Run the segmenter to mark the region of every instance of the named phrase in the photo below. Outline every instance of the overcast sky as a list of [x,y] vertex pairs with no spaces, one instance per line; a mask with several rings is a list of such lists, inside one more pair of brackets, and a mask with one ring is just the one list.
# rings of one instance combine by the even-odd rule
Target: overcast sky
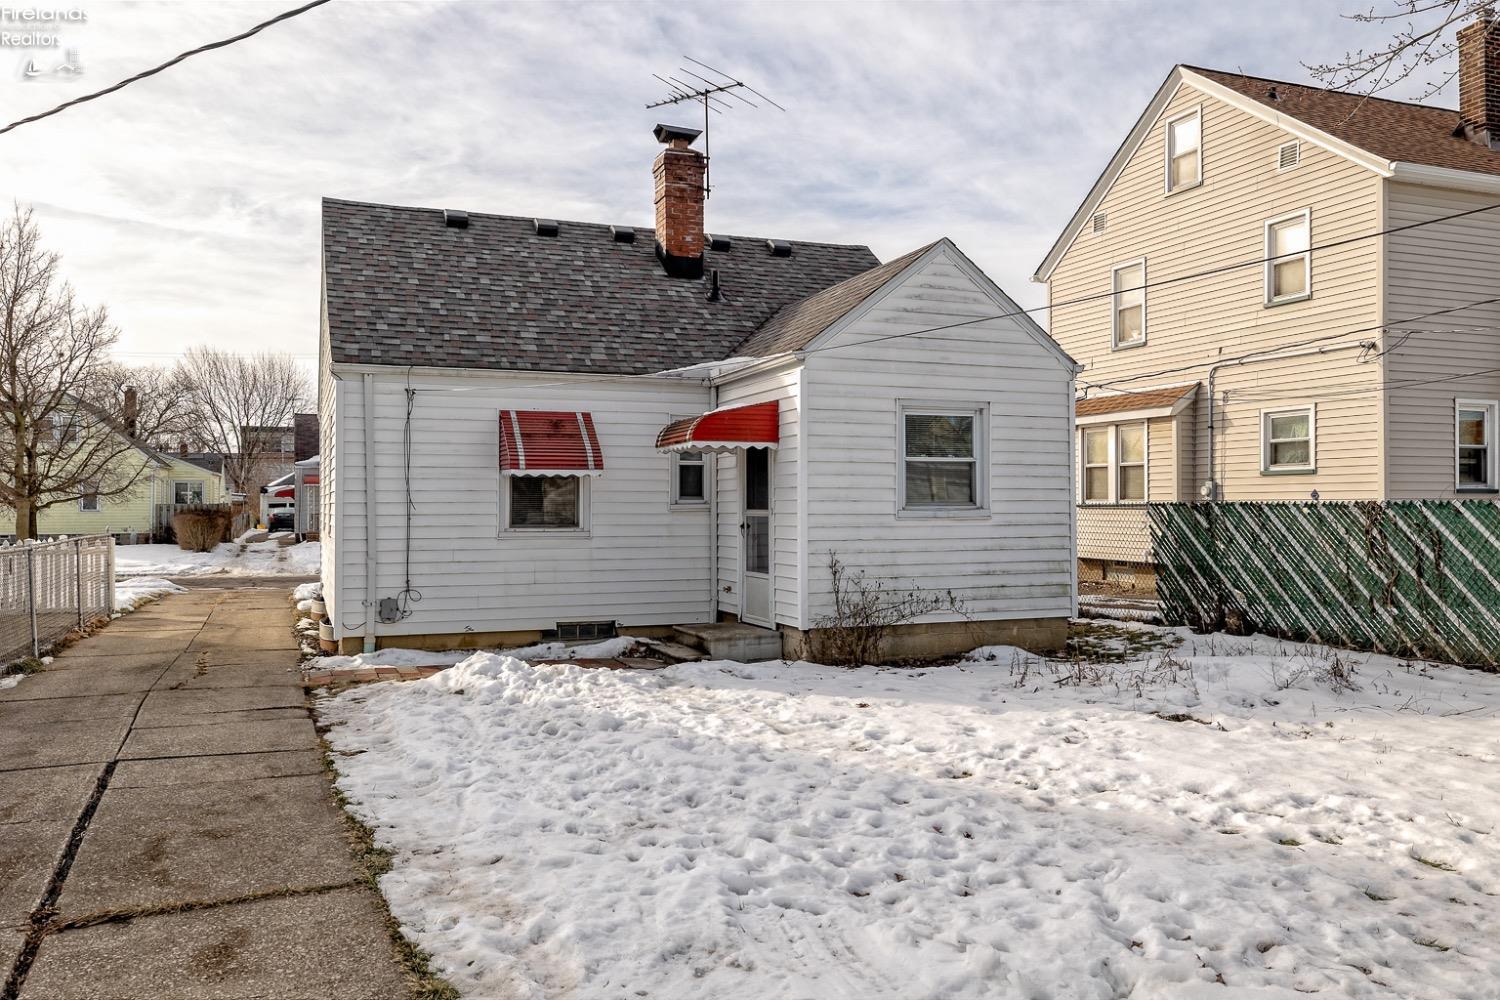
[[[1310,79],[1302,64],[1331,60],[1373,37],[1369,29],[1339,18],[1371,0],[1261,0],[1255,4],[1164,2],[730,4],[409,2],[337,0],[239,44],[193,58],[159,76],[0,137],[0,175],[10,197],[35,207],[46,239],[86,301],[107,304],[121,329],[121,356],[133,362],[160,360],[196,343],[314,355],[317,335],[320,196],[650,226],[653,122],[696,122],[689,110],[643,108],[663,91],[651,73],[673,73],[687,54],[740,75],[788,110],[739,108],[714,120],[711,232],[867,244],[884,260],[947,234],[1024,306],[1045,301],[1028,276],[1172,65],[1183,62],[1296,81]],[[231,34],[297,3],[110,3],[76,0],[87,21],[58,27],[0,23],[0,30],[56,33],[58,47],[0,47],[0,115],[6,122],[114,82],[195,45]],[[53,72],[76,49],[78,75]]]

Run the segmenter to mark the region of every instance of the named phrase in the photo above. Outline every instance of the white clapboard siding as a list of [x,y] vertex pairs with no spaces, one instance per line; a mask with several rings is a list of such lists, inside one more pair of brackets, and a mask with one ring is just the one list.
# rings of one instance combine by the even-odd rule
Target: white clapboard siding
[[318,398],[320,473],[319,502],[321,553],[320,575],[324,585],[323,597],[335,619],[337,615],[338,570],[337,563],[339,521],[337,515],[337,461],[339,409],[339,383],[333,378],[326,321],[321,324]]
[[[566,620],[616,620],[626,625],[669,624],[703,620],[709,592],[709,524],[700,511],[671,509],[671,457],[654,449],[655,435],[673,416],[704,411],[709,399],[705,385],[677,380],[605,380],[522,373],[449,373],[416,371],[410,378],[416,393],[411,422],[411,586],[422,594],[403,622],[376,625],[379,636],[544,629]],[[591,411],[605,459],[605,472],[588,483],[588,532],[509,532],[501,529],[498,416],[500,409]],[[366,505],[362,373],[344,370],[335,393],[340,448],[337,457],[336,621],[343,635],[360,634],[363,624]],[[375,374],[375,513],[380,575],[370,599],[395,596],[402,589],[406,553],[405,369],[393,369]]]
[[[851,570],[886,579],[898,590],[912,583],[927,591],[952,591],[978,620],[1064,616],[1072,611],[1071,370],[1062,357],[1014,318],[993,319],[962,327],[882,340],[874,339],[1002,313],[1013,307],[993,296],[960,255],[940,243],[898,286],[879,293],[827,345],[815,345],[803,369],[802,399],[806,456],[807,603],[798,618],[782,619],[807,628],[831,611],[830,550]],[[898,512],[897,404],[902,400],[988,405],[988,513],[977,517],[912,516]]]
[[[779,446],[772,454],[772,594],[773,614],[776,621],[796,624],[800,597],[798,575],[800,542],[797,513],[798,499],[797,482],[800,447],[800,369],[792,368],[751,375],[719,386],[718,408],[775,401],[779,402],[780,436]],[[740,583],[742,487],[738,453],[730,453],[716,457],[718,529],[718,590],[720,611],[738,615],[740,610]]]

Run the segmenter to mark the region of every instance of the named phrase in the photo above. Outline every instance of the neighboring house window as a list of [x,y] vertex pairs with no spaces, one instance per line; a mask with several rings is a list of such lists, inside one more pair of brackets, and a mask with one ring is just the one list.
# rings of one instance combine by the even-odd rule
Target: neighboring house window
[[673,454],[673,473],[674,477],[672,503],[682,505],[698,505],[705,504],[707,500],[706,487],[706,453],[699,451],[684,451]]
[[982,507],[982,456],[985,452],[984,440],[985,412],[983,407],[951,407],[914,404],[901,407],[901,427],[903,470],[901,481],[901,507],[908,510]]
[[1267,221],[1265,225],[1265,300],[1268,305],[1305,299],[1310,296],[1310,213],[1306,210],[1291,215]]
[[583,476],[547,476],[513,475],[508,477],[508,527],[512,529],[579,529],[582,525]]
[[1494,489],[1497,485],[1494,437],[1499,403],[1492,401],[1458,400],[1456,404],[1456,461],[1457,475],[1457,489]]
[[1145,301],[1146,265],[1144,259],[1115,267],[1112,273],[1113,313],[1112,327],[1114,347],[1138,346],[1146,342],[1146,310]]
[[1262,473],[1293,472],[1310,472],[1315,470],[1315,409],[1311,406],[1262,412]]
[[101,511],[101,507],[100,498],[95,494],[87,494],[80,497],[78,502],[80,512],[97,512]]
[[1201,161],[1201,108],[1169,120],[1167,124],[1167,146],[1166,187],[1168,193],[1200,184],[1202,178]]
[[1083,428],[1081,445],[1082,477],[1082,497],[1085,503],[1140,502],[1147,500],[1147,426],[1143,421],[1116,425],[1097,425]]
[[203,504],[205,498],[203,481],[199,480],[192,481],[173,481],[173,501],[175,505],[194,505]]

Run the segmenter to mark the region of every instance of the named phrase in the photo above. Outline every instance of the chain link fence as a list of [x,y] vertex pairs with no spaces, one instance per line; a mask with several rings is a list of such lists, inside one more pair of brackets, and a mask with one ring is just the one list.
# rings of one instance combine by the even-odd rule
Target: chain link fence
[[82,629],[114,612],[114,541],[109,535],[98,535],[49,541],[0,544],[0,667],[19,659],[42,655],[54,643],[76,629]]
[[1111,504],[1089,503],[1077,507],[1077,552],[1080,595],[1149,596],[1154,594],[1156,583],[1149,512],[1145,503]]

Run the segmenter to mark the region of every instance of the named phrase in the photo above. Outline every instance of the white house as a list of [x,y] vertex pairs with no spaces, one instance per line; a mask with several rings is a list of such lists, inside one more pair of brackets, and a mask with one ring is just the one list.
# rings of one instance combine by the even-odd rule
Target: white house
[[655,230],[326,200],[323,209],[323,306],[319,392],[324,599],[342,647],[513,645],[552,636],[664,633],[673,626],[734,620],[782,633],[793,655],[832,612],[829,555],[898,591],[953,592],[964,611],[936,613],[899,631],[892,655],[928,654],[1004,640],[1036,648],[1059,646],[1074,605],[1072,428],[1074,362],[946,238],[881,265],[865,247],[718,236],[703,232],[704,156],[690,147],[697,131],[657,126]]

